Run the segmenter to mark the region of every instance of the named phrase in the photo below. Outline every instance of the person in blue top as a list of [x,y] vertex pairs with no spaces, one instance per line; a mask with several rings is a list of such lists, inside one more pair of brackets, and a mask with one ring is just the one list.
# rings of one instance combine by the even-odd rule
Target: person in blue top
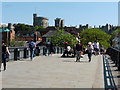
[[30,52],[30,56],[31,60],[33,59],[36,46],[36,44],[33,40],[33,38],[29,43]]

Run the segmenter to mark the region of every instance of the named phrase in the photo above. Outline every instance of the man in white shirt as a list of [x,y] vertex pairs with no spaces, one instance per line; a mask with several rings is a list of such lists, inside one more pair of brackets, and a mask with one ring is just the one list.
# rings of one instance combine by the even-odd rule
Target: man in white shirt
[[97,39],[94,43],[94,45],[95,55],[98,55],[99,53],[99,43]]

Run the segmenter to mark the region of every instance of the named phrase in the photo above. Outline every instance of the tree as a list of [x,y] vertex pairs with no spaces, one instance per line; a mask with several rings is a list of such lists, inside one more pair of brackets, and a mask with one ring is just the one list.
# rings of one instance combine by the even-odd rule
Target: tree
[[20,31],[25,31],[32,30],[31,26],[30,25],[22,24],[18,23],[20,24],[14,24],[15,30],[14,28],[15,32]]
[[62,28],[61,30],[57,30],[56,34],[50,38],[51,40],[54,44],[54,45],[58,46],[63,47],[65,42],[68,42],[71,47],[73,47],[77,41],[76,40],[76,39],[73,35],[66,33],[65,32]]
[[34,29],[35,31],[39,31],[41,29],[45,29],[44,26],[35,26]]
[[106,48],[110,46],[110,37],[112,36],[106,33],[100,29],[94,28],[96,29],[87,29],[80,33],[81,39],[81,43],[86,46],[88,43],[88,42],[92,42],[96,40],[98,40],[100,44],[101,44],[105,47],[103,48]]

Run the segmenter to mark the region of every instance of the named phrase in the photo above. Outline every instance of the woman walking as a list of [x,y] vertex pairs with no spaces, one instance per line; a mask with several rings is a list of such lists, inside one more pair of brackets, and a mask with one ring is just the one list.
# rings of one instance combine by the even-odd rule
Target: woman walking
[[[4,68],[4,72],[6,69],[6,59],[9,55],[10,57],[10,53],[8,49],[7,44],[6,46],[4,41],[2,41],[2,61]],[[0,69],[0,71],[1,71],[1,70]]]

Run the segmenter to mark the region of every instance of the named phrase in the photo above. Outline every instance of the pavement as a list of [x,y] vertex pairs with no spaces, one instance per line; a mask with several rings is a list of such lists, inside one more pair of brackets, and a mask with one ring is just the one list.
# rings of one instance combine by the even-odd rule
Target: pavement
[[[53,54],[55,55],[45,56],[36,56],[32,61],[29,59],[27,59],[19,61],[11,61],[7,62],[7,70],[5,71],[0,72],[1,75],[2,73],[2,77],[0,79],[2,78],[2,88],[104,88],[104,83],[103,66],[103,62],[102,57],[101,55],[97,56],[92,55],[92,61],[90,62],[88,62],[88,58],[86,54],[82,59],[81,57],[81,62],[75,62],[75,58],[61,58],[61,54]],[[1,81],[0,84],[1,86]]]

